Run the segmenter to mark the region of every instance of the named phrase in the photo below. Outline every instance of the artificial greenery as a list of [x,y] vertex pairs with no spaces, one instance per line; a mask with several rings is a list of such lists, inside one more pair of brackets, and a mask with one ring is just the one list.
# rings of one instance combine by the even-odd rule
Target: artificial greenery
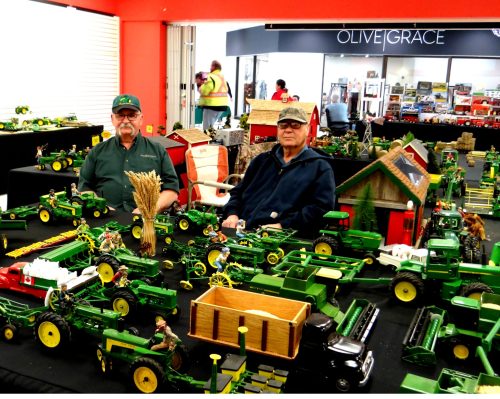
[[369,182],[363,189],[359,198],[356,203],[354,207],[355,216],[353,222],[353,229],[367,231],[378,231],[377,220],[373,200],[373,196],[371,184]]

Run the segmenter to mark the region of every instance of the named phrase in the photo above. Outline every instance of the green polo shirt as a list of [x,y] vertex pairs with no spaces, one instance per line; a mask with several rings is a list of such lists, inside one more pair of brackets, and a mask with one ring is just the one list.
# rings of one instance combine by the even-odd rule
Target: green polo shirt
[[124,171],[141,172],[149,172],[154,170],[161,180],[161,191],[168,189],[179,192],[179,185],[177,176],[170,158],[166,150],[158,143],[150,141],[139,133],[132,147],[128,150],[120,144],[118,137],[114,137],[100,143],[91,150],[81,168],[78,187],[79,191],[92,190],[102,197],[106,198],[108,205],[118,210],[129,212],[136,208],[133,194],[134,188]]

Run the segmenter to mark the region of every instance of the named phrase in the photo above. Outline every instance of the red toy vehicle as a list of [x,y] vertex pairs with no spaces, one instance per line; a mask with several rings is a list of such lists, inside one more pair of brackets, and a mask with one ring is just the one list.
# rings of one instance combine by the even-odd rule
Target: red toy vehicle
[[67,269],[59,267],[58,262],[52,262],[41,259],[36,259],[32,262],[17,262],[10,266],[6,267],[0,269],[0,289],[4,289],[19,292],[36,297],[40,299],[44,299],[49,288],[58,288],[58,285],[64,282],[68,284],[68,291],[92,279],[95,279],[98,275],[94,267],[90,267],[84,270],[78,278],[76,272],[69,272]]

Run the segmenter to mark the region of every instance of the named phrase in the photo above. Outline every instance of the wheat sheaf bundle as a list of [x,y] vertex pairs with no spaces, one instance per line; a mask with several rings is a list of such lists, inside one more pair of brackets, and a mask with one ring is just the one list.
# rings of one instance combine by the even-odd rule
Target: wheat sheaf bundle
[[136,204],[142,215],[143,221],[143,230],[141,240],[141,248],[150,256],[154,256],[156,252],[156,234],[154,224],[157,208],[157,204],[160,193],[161,181],[159,176],[157,176],[155,171],[145,172],[129,172],[125,172],[134,188],[133,196]]

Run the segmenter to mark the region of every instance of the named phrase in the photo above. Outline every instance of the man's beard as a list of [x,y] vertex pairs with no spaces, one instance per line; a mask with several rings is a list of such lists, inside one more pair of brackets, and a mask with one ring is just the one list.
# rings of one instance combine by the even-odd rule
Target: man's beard
[[123,123],[119,125],[117,129],[117,132],[119,136],[122,136],[121,128],[129,128],[131,131],[130,135],[131,137],[135,137],[137,134],[137,132],[133,125],[130,123]]

